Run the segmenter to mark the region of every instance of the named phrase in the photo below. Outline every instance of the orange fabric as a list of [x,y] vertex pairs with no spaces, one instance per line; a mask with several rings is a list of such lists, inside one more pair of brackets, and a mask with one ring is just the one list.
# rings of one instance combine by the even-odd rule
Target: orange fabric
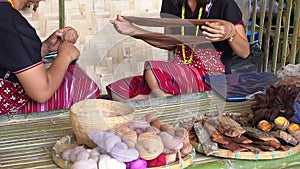
[[14,9],[18,10],[13,0],[9,0],[7,1],[11,3],[11,4]]

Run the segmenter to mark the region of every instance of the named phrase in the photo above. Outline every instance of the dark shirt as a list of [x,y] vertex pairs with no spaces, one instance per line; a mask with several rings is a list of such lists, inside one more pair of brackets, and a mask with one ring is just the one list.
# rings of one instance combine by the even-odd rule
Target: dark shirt
[[5,75],[9,70],[10,74],[8,80],[15,82],[18,81],[15,75],[16,74],[34,67],[42,62],[41,51],[41,41],[37,34],[35,30],[21,14],[21,13],[13,8],[9,2],[0,2],[0,9],[1,13],[0,18],[0,59],[1,57],[0,66],[0,78],[4,78]]
[[[234,24],[243,24],[242,19],[242,14],[238,6],[234,0],[213,0],[210,9],[208,4],[203,10],[201,17],[201,19],[222,19],[230,22]],[[223,52],[221,59],[226,68],[225,73],[231,73],[231,61],[233,56],[233,52],[227,40],[223,41],[217,42],[212,43],[216,50]],[[162,3],[160,16],[164,18],[166,17],[171,18],[181,18],[182,8],[181,6],[174,6],[171,0],[163,0]],[[188,6],[187,1],[185,3],[185,19],[197,19],[200,7],[197,7],[193,13]],[[195,27],[186,27],[185,30],[185,34],[191,35],[195,35]],[[180,28],[176,28],[171,31],[176,34],[180,34]],[[201,31],[199,31],[199,36],[201,36]]]

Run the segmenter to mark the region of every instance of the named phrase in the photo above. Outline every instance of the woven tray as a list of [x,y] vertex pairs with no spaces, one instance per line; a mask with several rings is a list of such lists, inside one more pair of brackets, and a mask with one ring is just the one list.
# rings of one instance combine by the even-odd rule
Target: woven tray
[[[297,146],[293,147],[292,147],[287,151],[280,151],[282,150],[276,151],[267,151],[261,152],[256,154],[252,152],[233,152],[229,150],[225,149],[219,149],[219,151],[218,152],[213,154],[213,156],[218,157],[234,159],[256,160],[266,160],[283,158],[291,156],[298,153],[300,150],[300,142]],[[204,153],[201,144],[198,143],[194,141],[191,141],[191,143],[196,150],[196,151],[200,153]]]
[[[77,145],[76,141],[73,136],[65,136],[67,137],[63,137],[57,141],[52,149],[52,158],[56,165],[63,169],[68,169],[72,168],[72,162],[66,161],[61,157],[63,151],[67,150],[66,147],[73,147],[70,145]],[[195,152],[185,157],[184,157],[181,163],[177,161],[166,165],[164,166],[152,168],[150,169],[181,169],[186,168],[192,164],[194,159],[195,159]]]

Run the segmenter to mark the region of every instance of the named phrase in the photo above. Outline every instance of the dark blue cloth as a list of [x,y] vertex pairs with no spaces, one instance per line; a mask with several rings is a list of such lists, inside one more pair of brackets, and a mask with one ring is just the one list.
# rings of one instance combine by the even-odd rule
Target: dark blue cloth
[[214,75],[204,76],[203,78],[205,83],[211,86],[212,90],[216,91],[216,93],[220,94],[226,101],[230,102],[234,102],[243,101],[247,100],[247,96],[255,93],[260,91],[264,92],[267,87],[269,87],[269,85],[274,84],[278,81],[278,79],[273,73],[269,72],[260,72],[258,73],[240,73],[221,75]]
[[294,122],[300,125],[300,103],[296,101],[294,105],[295,115],[293,117]]

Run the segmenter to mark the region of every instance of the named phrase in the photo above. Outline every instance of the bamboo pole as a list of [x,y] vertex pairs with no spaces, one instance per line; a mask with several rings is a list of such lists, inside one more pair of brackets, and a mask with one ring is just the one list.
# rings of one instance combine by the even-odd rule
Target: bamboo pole
[[[264,24],[265,20],[264,22],[265,17],[266,7],[266,0],[262,0],[262,7],[260,15],[260,19],[259,30],[259,39],[258,37],[260,47],[262,47],[263,40],[264,28]],[[254,11],[255,13],[255,10]]]
[[[254,37],[255,33],[256,21],[256,12],[252,12],[252,16],[251,27],[250,31],[251,29],[250,40],[250,44],[253,44],[254,43],[254,39],[255,35]],[[254,0],[253,3],[253,8],[255,9],[257,5],[257,0]]]
[[270,0],[269,7],[269,9],[272,9],[268,11],[268,15],[267,16],[268,18],[266,26],[266,35],[265,33],[266,38],[264,40],[264,51],[263,49],[264,53],[264,60],[263,71],[266,72],[268,71],[268,63],[269,53],[270,41],[270,37],[271,27],[273,15],[273,10],[272,10],[274,6],[274,1],[276,0]]
[[[296,7],[294,11],[295,12],[294,15],[294,20],[293,27],[294,27],[293,31],[292,44],[290,56],[290,62],[291,64],[295,64],[296,62],[296,50],[297,46],[298,32],[299,25],[300,9],[300,2],[298,1],[296,1]],[[298,59],[298,64],[300,61],[298,57]]]
[[[276,22],[275,36],[274,40],[274,44],[272,56],[272,63],[271,72],[275,73],[274,72],[276,71],[277,67],[278,54],[279,42],[281,30],[281,26],[283,7],[283,0],[279,0],[278,7]],[[273,8],[269,8],[270,11]]]
[[281,61],[281,67],[285,66],[287,57],[288,38],[290,25],[291,12],[292,6],[292,0],[288,0],[286,5],[287,5],[285,14],[286,14],[285,24],[283,36],[282,54]]
[[59,0],[59,28],[61,28],[65,27],[65,1],[63,0]]

